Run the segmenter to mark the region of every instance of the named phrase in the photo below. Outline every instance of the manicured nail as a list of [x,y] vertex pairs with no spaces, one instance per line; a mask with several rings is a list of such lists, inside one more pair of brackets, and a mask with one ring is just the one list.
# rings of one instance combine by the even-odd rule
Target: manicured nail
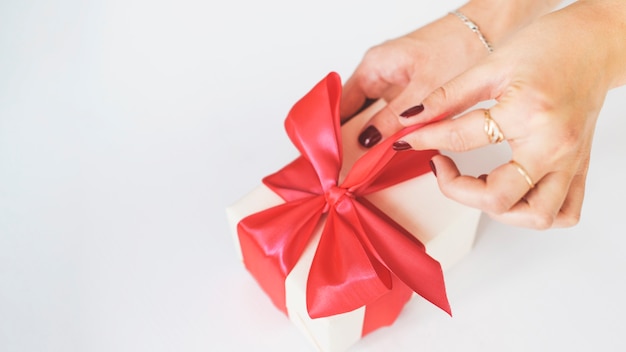
[[431,159],[429,162],[429,164],[431,169],[434,175],[437,176],[437,171],[435,165]]
[[400,140],[399,140],[395,142],[394,142],[392,146],[393,149],[397,151],[402,151],[407,150],[412,148],[410,144],[404,141]]
[[371,147],[378,143],[382,138],[381,134],[375,126],[370,125],[359,135],[358,140],[361,145],[367,148]]
[[406,110],[400,114],[401,117],[408,118],[416,115],[420,113],[424,110],[424,108],[423,104],[419,104],[419,105],[414,106]]

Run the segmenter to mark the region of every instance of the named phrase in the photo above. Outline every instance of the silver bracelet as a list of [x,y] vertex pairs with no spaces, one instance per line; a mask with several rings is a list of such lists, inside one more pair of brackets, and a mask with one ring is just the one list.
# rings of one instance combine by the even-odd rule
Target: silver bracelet
[[487,49],[489,53],[493,53],[493,48],[489,42],[486,39],[480,30],[478,26],[458,10],[453,11],[449,13],[453,15],[454,15],[463,21],[463,23],[475,33],[477,34],[480,40]]

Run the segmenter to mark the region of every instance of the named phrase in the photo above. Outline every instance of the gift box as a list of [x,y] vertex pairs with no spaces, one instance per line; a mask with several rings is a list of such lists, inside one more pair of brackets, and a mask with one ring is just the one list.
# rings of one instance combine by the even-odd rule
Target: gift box
[[358,146],[357,137],[369,119],[385,102],[379,101],[340,127],[339,106],[341,94],[341,81],[337,73],[331,73],[295,104],[288,115],[285,123],[287,134],[302,155],[277,172],[264,178],[262,184],[227,208],[227,215],[242,262],[277,308],[284,312],[304,333],[319,351],[343,352],[368,333],[394,322],[409,299],[419,295],[451,315],[442,274],[471,250],[481,211],[463,206],[444,197],[440,192],[428,162],[438,151],[394,151],[391,147],[392,142],[421,126],[409,127],[368,150]]

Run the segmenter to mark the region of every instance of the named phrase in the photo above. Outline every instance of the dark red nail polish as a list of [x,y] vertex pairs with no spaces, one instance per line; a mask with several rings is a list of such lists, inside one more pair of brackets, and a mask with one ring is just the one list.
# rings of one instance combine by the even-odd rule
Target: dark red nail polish
[[437,171],[435,165],[431,159],[429,162],[429,164],[431,169],[434,175],[437,176]]
[[397,151],[402,151],[407,150],[412,148],[410,144],[404,141],[400,140],[399,140],[395,142],[394,142],[392,146],[393,149]]
[[424,108],[423,104],[419,104],[419,105],[411,107],[400,114],[401,117],[408,118],[416,115],[420,113],[424,110]]
[[359,135],[358,140],[361,145],[367,148],[371,147],[378,143],[382,138],[381,134],[375,126],[370,125]]

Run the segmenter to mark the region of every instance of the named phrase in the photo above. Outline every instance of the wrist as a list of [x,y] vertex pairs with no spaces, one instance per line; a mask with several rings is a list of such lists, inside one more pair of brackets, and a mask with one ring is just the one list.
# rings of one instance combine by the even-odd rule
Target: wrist
[[458,9],[480,27],[480,30],[486,39],[491,43],[495,45],[500,42],[513,33],[527,25],[540,16],[549,12],[561,2],[561,0],[511,0],[507,1],[497,0],[472,0]]
[[455,16],[459,19],[473,32],[474,32],[487,51],[489,53],[493,52],[492,44],[488,41],[480,29],[479,26],[461,12],[459,10],[455,10],[449,13],[450,14]]

